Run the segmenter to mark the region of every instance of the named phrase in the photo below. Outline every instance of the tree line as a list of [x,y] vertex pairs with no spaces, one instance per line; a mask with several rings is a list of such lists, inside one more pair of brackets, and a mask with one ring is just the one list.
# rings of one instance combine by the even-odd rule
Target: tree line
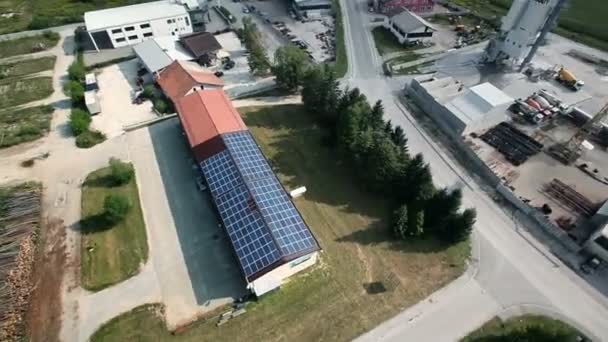
[[406,134],[402,128],[384,120],[384,107],[381,101],[371,104],[358,88],[341,90],[332,67],[325,66],[321,67],[295,62],[292,56],[283,63],[272,68],[291,73],[287,79],[280,74],[275,74],[278,84],[288,90],[301,89],[303,103],[308,112],[316,116],[321,125],[327,130],[331,144],[351,163],[356,175],[370,190],[393,200],[395,207],[392,223],[396,235],[401,239],[432,236],[448,243],[454,243],[467,239],[471,232],[476,219],[475,209],[462,210],[462,193],[460,189],[437,188],[434,184],[429,166],[421,154],[412,155],[409,151]]

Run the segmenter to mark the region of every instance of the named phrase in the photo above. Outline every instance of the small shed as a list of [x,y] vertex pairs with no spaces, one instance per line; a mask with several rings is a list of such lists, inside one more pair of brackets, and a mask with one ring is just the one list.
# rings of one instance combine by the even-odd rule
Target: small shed
[[208,66],[214,64],[217,57],[217,53],[222,47],[214,36],[214,35],[208,32],[199,32],[180,37],[181,44],[192,54],[194,58],[199,64]]

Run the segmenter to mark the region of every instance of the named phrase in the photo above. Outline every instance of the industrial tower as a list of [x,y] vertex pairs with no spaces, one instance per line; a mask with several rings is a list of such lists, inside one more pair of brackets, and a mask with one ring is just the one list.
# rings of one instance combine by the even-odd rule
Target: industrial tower
[[523,60],[522,66],[530,62],[532,58],[545,36],[553,27],[562,9],[568,0],[514,0],[508,14],[502,18],[502,24],[498,35],[490,41],[487,47],[483,58],[483,62],[490,63],[502,63],[508,61],[514,64],[518,64]]

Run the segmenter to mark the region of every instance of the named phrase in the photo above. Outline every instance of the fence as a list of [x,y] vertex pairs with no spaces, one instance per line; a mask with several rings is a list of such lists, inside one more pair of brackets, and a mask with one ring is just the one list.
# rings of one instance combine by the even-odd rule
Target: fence
[[488,185],[507,201],[536,223],[547,233],[556,239],[566,248],[571,252],[578,253],[582,247],[577,244],[563,231],[549,220],[535,208],[522,201],[507,187],[503,185],[501,180],[486,164],[463,140],[458,129],[454,127],[450,120],[451,114],[445,112],[448,110],[440,104],[429,94],[413,80],[411,85],[405,89],[408,94],[422,110],[444,134],[448,137],[450,147],[453,152],[460,163],[483,180]]

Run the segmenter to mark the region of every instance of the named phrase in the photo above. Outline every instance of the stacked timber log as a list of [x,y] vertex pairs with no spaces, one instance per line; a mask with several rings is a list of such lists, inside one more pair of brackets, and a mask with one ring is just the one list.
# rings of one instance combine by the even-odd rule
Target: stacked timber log
[[41,210],[41,194],[40,185],[28,183],[15,186],[0,188],[0,341],[15,341],[23,339],[25,328],[24,319],[29,303],[29,296],[33,289],[32,280],[32,273],[36,252],[36,233],[40,224]]

